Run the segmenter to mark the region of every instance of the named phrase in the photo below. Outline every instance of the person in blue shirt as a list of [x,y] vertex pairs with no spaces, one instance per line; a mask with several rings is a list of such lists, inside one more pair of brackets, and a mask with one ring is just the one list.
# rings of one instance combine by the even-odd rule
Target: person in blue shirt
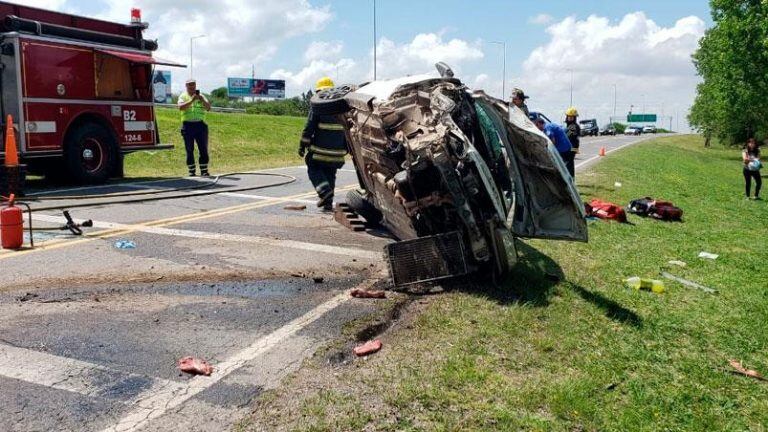
[[547,123],[542,117],[536,117],[534,120],[535,125],[552,141],[561,157],[565,163],[569,173],[573,178],[575,173],[574,156],[571,143],[564,129],[559,125],[552,123]]

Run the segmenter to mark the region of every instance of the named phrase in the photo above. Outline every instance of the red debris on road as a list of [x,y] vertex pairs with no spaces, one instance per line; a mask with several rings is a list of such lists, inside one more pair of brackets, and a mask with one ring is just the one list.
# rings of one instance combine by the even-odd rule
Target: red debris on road
[[307,206],[305,205],[287,205],[283,208],[286,210],[297,211],[303,211],[307,209]]
[[354,354],[360,357],[369,355],[378,352],[382,347],[382,342],[379,340],[374,340],[368,342],[353,349]]
[[183,372],[195,375],[202,375],[209,376],[213,373],[213,368],[207,361],[193,357],[189,356],[183,358],[179,360],[178,365],[179,369]]
[[385,299],[386,295],[385,291],[381,290],[371,290],[355,289],[349,293],[353,298],[370,299]]

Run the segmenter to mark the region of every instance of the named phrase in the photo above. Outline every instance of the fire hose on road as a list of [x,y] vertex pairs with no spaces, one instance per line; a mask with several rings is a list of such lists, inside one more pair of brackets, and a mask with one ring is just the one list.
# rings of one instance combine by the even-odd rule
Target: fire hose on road
[[[16,202],[25,205],[29,220],[29,228],[30,246],[34,248],[33,237],[33,231],[68,229],[73,235],[82,235],[81,227],[88,227],[87,222],[80,225],[74,223],[69,216],[68,210],[74,208],[82,208],[121,204],[130,204],[178,199],[227,193],[242,192],[265,189],[287,185],[297,181],[296,177],[287,174],[256,172],[235,172],[216,176],[213,180],[196,185],[154,190],[110,193],[98,195],[94,194],[84,195],[50,195],[57,192],[42,192],[25,195],[25,200],[30,203],[41,203],[55,201],[89,201],[54,205],[46,205],[34,207],[26,203]],[[32,228],[32,212],[61,210],[62,209],[68,221],[66,226],[51,228]],[[246,186],[235,186],[210,189],[220,184],[221,180],[237,176],[258,176],[282,179],[271,183]],[[2,202],[9,202],[9,197],[2,197]],[[115,183],[116,187],[131,183]]]

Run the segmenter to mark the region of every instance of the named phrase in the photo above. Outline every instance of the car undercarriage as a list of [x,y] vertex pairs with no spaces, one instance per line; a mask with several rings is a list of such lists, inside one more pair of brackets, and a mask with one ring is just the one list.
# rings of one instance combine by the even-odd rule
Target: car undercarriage
[[517,261],[514,237],[542,238],[587,241],[587,233],[582,206],[573,182],[553,146],[519,109],[479,91],[472,92],[442,67],[442,77],[421,76],[369,83],[360,87],[348,86],[313,99],[313,108],[343,116],[347,140],[362,190],[351,192],[350,205],[372,223],[382,224],[399,241],[389,245],[387,249],[393,285],[402,286],[476,273],[495,279],[504,275]]

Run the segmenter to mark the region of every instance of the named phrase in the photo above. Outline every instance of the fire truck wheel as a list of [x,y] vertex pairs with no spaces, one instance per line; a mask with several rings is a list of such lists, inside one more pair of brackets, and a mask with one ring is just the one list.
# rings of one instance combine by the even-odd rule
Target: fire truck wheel
[[117,144],[111,133],[101,125],[94,123],[87,123],[80,126],[69,135],[66,145],[65,156],[69,172],[77,183],[96,184],[105,182],[115,170],[119,159]]

